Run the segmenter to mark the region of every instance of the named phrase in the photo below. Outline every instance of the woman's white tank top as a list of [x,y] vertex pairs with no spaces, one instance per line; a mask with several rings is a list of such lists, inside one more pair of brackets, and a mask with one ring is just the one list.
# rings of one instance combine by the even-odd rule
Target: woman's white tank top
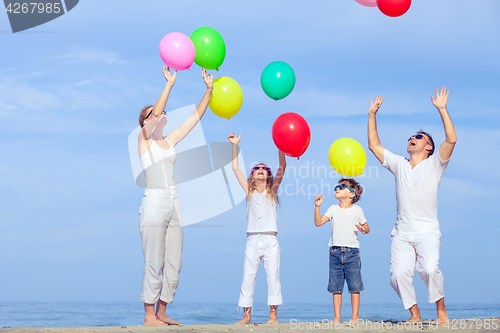
[[162,149],[154,139],[147,152],[140,156],[141,164],[145,174],[145,189],[168,189],[175,186],[174,175],[174,167],[176,159],[176,155],[174,147],[167,138],[166,140],[170,143],[170,149]]
[[267,195],[267,190],[265,190],[261,193],[254,191],[250,199],[247,200],[247,233],[272,232],[277,232],[277,224],[276,203],[271,197]]

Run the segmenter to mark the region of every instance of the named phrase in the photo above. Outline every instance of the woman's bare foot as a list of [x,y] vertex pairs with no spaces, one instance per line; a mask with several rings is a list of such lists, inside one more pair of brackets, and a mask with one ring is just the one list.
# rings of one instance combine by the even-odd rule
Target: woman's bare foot
[[165,326],[166,324],[162,321],[156,318],[148,318],[144,320],[143,326]]
[[334,317],[334,319],[330,322],[335,323],[340,323],[341,318],[339,317]]
[[176,321],[173,320],[165,315],[158,315],[157,313],[156,318],[159,320],[164,323],[168,325],[179,325],[180,323]]
[[279,324],[279,321],[276,319],[271,319],[271,317],[267,323],[268,324]]

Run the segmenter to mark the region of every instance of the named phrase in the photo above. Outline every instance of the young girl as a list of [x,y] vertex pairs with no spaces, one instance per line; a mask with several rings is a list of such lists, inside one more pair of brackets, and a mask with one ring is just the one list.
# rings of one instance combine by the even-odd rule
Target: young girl
[[277,324],[277,307],[282,304],[281,285],[279,279],[280,251],[277,236],[277,223],[276,206],[279,202],[278,200],[277,191],[282,180],[286,166],[285,156],[280,150],[279,155],[279,166],[274,179],[270,168],[262,163],[252,168],[250,175],[247,180],[238,166],[238,144],[241,138],[241,134],[237,138],[233,132],[228,138],[232,145],[232,168],[239,182],[247,195],[247,241],[244,261],[243,278],[238,306],[244,308],[244,318],[235,324],[249,324],[251,320],[251,310],[253,303],[253,295],[256,277],[261,258],[263,259],[267,276],[268,294],[268,305],[270,309],[270,318],[267,324]]

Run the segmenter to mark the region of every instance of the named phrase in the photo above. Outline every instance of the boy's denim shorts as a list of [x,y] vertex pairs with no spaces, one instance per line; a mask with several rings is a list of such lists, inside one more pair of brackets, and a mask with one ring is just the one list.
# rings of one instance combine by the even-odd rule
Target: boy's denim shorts
[[347,280],[348,289],[349,293],[357,293],[364,289],[364,288],[361,276],[361,264],[359,249],[360,248],[334,246],[330,247],[329,266],[329,277],[328,292],[335,294],[343,293],[344,281]]

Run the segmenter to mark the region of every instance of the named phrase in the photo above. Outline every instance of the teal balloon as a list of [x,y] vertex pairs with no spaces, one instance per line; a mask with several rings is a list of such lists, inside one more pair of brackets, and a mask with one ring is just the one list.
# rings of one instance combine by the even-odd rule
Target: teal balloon
[[294,87],[295,83],[295,74],[291,66],[286,63],[282,61],[274,61],[266,66],[261,75],[261,85],[263,90],[267,96],[277,101],[286,97],[290,94]]
[[209,27],[202,27],[195,30],[190,37],[194,45],[196,52],[194,62],[204,69],[212,70],[215,69],[219,70],[219,68],[222,64],[225,58],[226,48],[224,40],[220,33],[214,29]]

